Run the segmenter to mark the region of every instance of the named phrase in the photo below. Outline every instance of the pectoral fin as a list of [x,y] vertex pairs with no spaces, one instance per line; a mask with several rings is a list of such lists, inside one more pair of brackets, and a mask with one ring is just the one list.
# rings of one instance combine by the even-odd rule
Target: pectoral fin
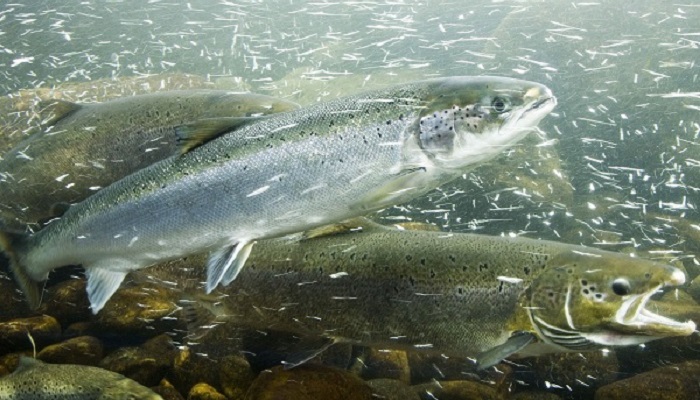
[[233,281],[240,271],[248,257],[252,248],[254,242],[240,241],[234,245],[228,246],[212,253],[207,264],[207,273],[206,292],[211,293],[221,281],[226,285]]
[[[426,167],[415,167],[406,169],[398,173],[386,184],[376,189],[365,196],[359,201],[353,205],[353,208],[362,209],[370,208],[373,209],[386,207],[401,202],[407,198],[415,197],[416,193],[423,193],[424,189],[424,183],[421,178],[426,171]],[[370,204],[370,207],[365,206]]]
[[119,287],[126,276],[126,272],[110,270],[103,267],[86,267],[87,285],[87,292],[93,314],[97,314],[116,291]]
[[219,118],[206,118],[190,123],[178,126],[175,129],[177,140],[183,154],[221,135],[239,128],[243,126],[263,119],[265,117],[223,117]]
[[513,334],[507,341],[488,350],[482,353],[477,356],[477,369],[482,370],[488,368],[497,364],[506,358],[520,351],[533,341],[536,337],[532,332],[519,332]]

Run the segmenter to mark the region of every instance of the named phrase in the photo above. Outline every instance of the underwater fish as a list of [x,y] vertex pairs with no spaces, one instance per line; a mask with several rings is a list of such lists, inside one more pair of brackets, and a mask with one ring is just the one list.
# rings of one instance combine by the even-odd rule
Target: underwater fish
[[43,102],[41,116],[45,121],[42,130],[19,143],[0,160],[0,229],[14,231],[39,230],[41,223],[61,214],[69,204],[80,202],[99,189],[155,162],[179,153],[174,127],[202,118],[221,117],[253,117],[265,114],[287,111],[297,108],[296,104],[264,95],[213,90],[182,90],[127,97],[96,104],[78,104],[60,100]]
[[32,236],[0,234],[0,243],[10,257],[12,270],[32,307],[39,305],[41,290],[35,282],[45,280],[52,269],[66,265],[81,265],[86,270],[88,295],[93,313],[98,313],[130,271],[203,251],[211,251],[207,269],[207,292],[213,290],[219,283],[230,284],[244,264],[256,240],[286,235],[361,215],[417,197],[497,155],[529,133],[553,108],[557,102],[546,85],[503,77],[447,77],[404,84],[333,100],[246,124],[203,145],[189,149],[191,141],[199,143],[213,132],[222,132],[221,121],[206,119],[181,128],[180,133],[188,150],[182,156],[166,159],[120,180],[71,208],[59,219]]
[[28,357],[21,357],[17,369],[10,375],[0,378],[0,398],[7,400],[52,400],[56,399],[73,400],[162,400],[161,396],[135,381],[117,373],[96,367],[66,364],[50,364]]
[[199,338],[218,322],[225,325],[209,330],[217,344],[223,341],[217,330],[230,334],[236,326],[259,331],[271,330],[291,333],[319,346],[289,356],[286,363],[293,366],[311,358],[333,343],[346,342],[382,348],[411,349],[449,355],[475,357],[481,369],[490,366],[515,353],[524,356],[555,352],[594,350],[610,346],[634,345],[666,337],[691,335],[697,327],[692,321],[679,322],[650,311],[646,306],[651,296],[663,288],[684,284],[686,275],[679,269],[660,263],[587,247],[542,240],[389,228],[365,220],[342,226],[339,233],[310,238],[283,238],[260,241],[251,254],[246,267],[232,284],[207,295],[202,291],[206,254],[199,255],[138,271],[134,278],[154,282],[183,291],[196,342],[206,343],[208,333]]

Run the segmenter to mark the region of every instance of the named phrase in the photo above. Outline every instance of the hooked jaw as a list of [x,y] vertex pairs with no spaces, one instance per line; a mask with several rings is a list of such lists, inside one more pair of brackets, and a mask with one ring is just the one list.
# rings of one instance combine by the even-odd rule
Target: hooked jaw
[[611,324],[611,332],[587,335],[589,340],[604,345],[631,345],[644,343],[659,338],[675,336],[687,336],[696,331],[696,324],[692,321],[680,322],[653,312],[645,307],[652,296],[665,286],[672,287],[684,284],[686,279],[684,274],[681,270],[674,268],[667,281],[642,294],[630,295],[625,299],[615,315],[614,320]]

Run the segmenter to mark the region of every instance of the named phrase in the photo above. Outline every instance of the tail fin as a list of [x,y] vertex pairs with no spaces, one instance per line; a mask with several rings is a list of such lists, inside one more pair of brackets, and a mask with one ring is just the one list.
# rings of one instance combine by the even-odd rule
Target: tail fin
[[37,309],[41,303],[43,291],[43,285],[35,281],[27,274],[25,266],[21,264],[18,250],[22,248],[22,243],[26,240],[26,236],[20,234],[5,232],[0,232],[0,247],[5,253],[10,260],[10,268],[17,284],[25,295],[27,302],[32,310]]

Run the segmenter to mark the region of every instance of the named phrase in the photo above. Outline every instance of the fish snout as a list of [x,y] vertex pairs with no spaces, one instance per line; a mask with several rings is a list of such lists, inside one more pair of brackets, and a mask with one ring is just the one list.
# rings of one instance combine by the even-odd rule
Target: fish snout
[[680,269],[675,267],[669,267],[670,269],[669,279],[663,283],[667,286],[679,286],[685,284],[686,280],[686,276],[684,272]]

